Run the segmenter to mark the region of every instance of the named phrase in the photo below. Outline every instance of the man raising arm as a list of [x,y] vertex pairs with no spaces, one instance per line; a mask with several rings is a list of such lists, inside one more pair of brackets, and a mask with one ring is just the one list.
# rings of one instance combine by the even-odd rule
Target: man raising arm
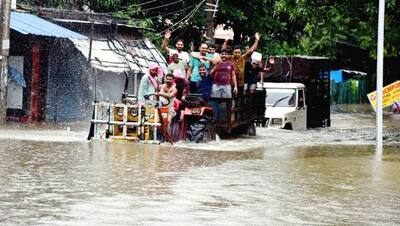
[[190,59],[188,52],[184,51],[184,42],[182,39],[178,39],[175,44],[175,49],[171,49],[168,47],[168,43],[171,36],[171,32],[169,30],[165,32],[164,38],[162,43],[162,47],[169,56],[171,56],[175,53],[178,53],[179,59],[183,60],[186,64],[188,64]]

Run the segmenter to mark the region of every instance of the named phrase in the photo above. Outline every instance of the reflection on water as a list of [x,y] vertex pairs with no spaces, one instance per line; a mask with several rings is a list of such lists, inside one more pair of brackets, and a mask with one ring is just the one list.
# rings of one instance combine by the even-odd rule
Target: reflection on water
[[399,147],[385,147],[384,161],[374,161],[373,147],[363,146],[295,147],[258,149],[250,151],[219,151],[191,150],[161,146],[98,142],[84,143],[61,143],[17,141],[0,141],[0,220],[1,224],[40,225],[217,225],[336,224],[400,224],[400,156]]

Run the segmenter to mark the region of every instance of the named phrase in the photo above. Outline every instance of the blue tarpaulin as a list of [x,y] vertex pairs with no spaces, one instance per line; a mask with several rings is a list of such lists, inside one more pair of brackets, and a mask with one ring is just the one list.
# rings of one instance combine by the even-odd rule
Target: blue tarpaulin
[[330,76],[332,81],[333,80],[337,83],[342,82],[343,78],[342,70],[337,70],[335,71],[330,71]]
[[10,80],[14,80],[17,84],[25,88],[26,87],[26,83],[24,79],[22,74],[16,69],[11,67],[9,67],[8,73],[8,77]]
[[61,38],[84,39],[89,39],[85,36],[65,28],[57,25],[32,14],[26,13],[15,12],[11,12],[10,28],[19,32],[26,35],[27,34],[55,37]]

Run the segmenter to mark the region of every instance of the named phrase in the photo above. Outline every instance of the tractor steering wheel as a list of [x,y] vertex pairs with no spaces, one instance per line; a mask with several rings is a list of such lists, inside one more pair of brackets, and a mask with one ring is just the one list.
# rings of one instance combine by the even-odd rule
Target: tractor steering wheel
[[[158,104],[161,104],[161,106],[166,106],[170,104],[170,100],[166,95],[160,94],[151,94],[147,95],[144,95],[144,99],[147,101],[152,101],[156,102],[154,104],[152,103],[155,107],[158,107]],[[150,100],[150,96],[151,97],[153,96],[158,96],[159,98],[159,100],[158,101]]]
[[201,94],[189,94],[185,97],[186,98],[181,100],[189,106],[193,107],[197,107],[201,106],[202,102],[204,101]]

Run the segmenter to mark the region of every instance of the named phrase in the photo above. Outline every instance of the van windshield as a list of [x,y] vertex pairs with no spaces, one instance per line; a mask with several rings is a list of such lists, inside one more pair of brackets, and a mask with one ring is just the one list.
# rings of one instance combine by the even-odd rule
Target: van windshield
[[266,106],[273,107],[294,107],[295,105],[295,96],[296,90],[294,89],[284,89],[272,88],[266,90]]

